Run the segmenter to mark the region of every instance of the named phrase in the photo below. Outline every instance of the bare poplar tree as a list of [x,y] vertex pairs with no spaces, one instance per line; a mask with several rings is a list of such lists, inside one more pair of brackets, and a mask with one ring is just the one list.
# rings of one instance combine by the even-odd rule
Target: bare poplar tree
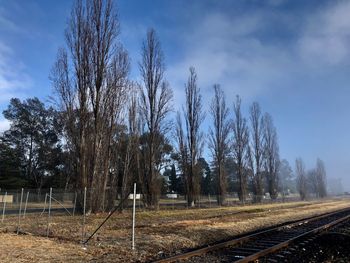
[[249,145],[249,135],[248,128],[246,120],[243,116],[241,110],[241,99],[238,95],[234,104],[234,118],[232,123],[233,135],[233,156],[235,161],[237,165],[237,173],[239,184],[239,189],[238,193],[240,201],[244,203],[247,197],[247,168],[248,164],[247,161],[247,157]]
[[279,150],[277,134],[276,129],[273,123],[272,116],[267,113],[265,113],[263,122],[264,126],[264,149],[265,169],[267,178],[268,189],[271,199],[276,199],[278,195],[278,173],[280,161],[279,158]]
[[301,200],[305,200],[307,195],[307,180],[305,170],[305,166],[303,161],[301,158],[297,158],[295,163],[296,165],[295,171],[296,175],[297,185],[297,189],[299,193]]
[[197,84],[197,75],[194,68],[192,66],[189,71],[190,71],[190,75],[188,79],[187,83],[185,87],[186,99],[186,103],[184,109],[184,117],[186,125],[186,140],[185,142],[188,153],[187,167],[185,177],[188,206],[194,206],[200,192],[200,187],[199,168],[197,164],[198,159],[200,156],[203,145],[203,134],[200,129],[200,126],[204,119],[204,114],[202,110],[202,98],[200,94],[200,90]]
[[307,172],[307,177],[306,175],[308,193],[311,194],[311,193],[315,194],[315,197],[319,198],[318,187],[317,174],[316,169],[312,169]]
[[131,92],[129,94],[129,100],[127,104],[127,113],[128,117],[127,124],[127,130],[128,128],[125,150],[123,170],[122,173],[121,192],[122,200],[130,193],[133,182],[141,182],[139,165],[139,147],[140,127],[138,99],[138,90],[135,85],[132,84]]
[[[186,182],[187,178],[188,171],[189,165],[189,153],[187,147],[186,138],[184,134],[184,129],[182,123],[181,114],[178,110],[176,117],[176,127],[174,137],[176,138],[177,150],[177,159],[179,170],[181,171],[182,175]],[[186,185],[187,187],[187,182]]]
[[139,64],[142,81],[143,83],[140,96],[140,111],[146,127],[148,153],[146,157],[145,166],[144,177],[142,181],[144,185],[143,188],[146,200],[146,204],[152,206],[157,206],[160,192],[160,184],[158,183],[160,174],[156,164],[156,156],[160,153],[159,144],[157,138],[167,132],[170,126],[166,119],[167,115],[171,110],[171,102],[173,94],[168,84],[164,79],[164,62],[163,55],[159,41],[154,30],[150,29],[147,33],[146,39],[143,43],[141,54],[142,58]]
[[214,85],[214,90],[215,94],[210,106],[210,112],[213,120],[213,124],[214,128],[209,128],[209,147],[211,150],[214,161],[217,179],[218,204],[222,206],[225,202],[225,196],[227,189],[227,181],[225,167],[225,161],[229,152],[229,142],[230,124],[228,118],[229,114],[229,110],[226,105],[224,92],[221,89],[219,85]]
[[65,125],[67,144],[73,149],[76,172],[76,187],[81,191],[85,187],[89,188],[89,195],[88,206],[93,212],[101,210],[104,201],[104,192],[107,187],[111,162],[111,139],[122,108],[124,104],[129,63],[128,55],[118,42],[119,30],[119,22],[111,0],[85,0],[76,2],[72,10],[66,33],[66,40],[69,53],[64,49],[59,50],[57,61],[54,66],[51,77],[60,102],[61,109],[65,114],[66,120]]
[[324,162],[320,159],[318,157],[317,161],[316,168],[317,188],[318,196],[322,198],[326,197],[327,196],[326,177],[326,172]]
[[249,162],[252,173],[252,177],[254,198],[254,202],[261,202],[263,195],[263,161],[264,147],[263,142],[264,144],[263,137],[263,120],[260,107],[258,103],[254,102],[250,108],[251,138],[249,153],[250,162]]

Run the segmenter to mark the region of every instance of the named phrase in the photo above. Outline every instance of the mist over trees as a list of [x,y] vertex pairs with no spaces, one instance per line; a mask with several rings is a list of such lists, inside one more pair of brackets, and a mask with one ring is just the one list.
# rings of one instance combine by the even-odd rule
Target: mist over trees
[[[39,189],[52,186],[76,191],[81,205],[84,188],[88,189],[88,209],[95,213],[113,208],[115,199],[128,197],[134,183],[136,183],[145,206],[157,209],[161,195],[169,193],[184,195],[189,206],[195,206],[201,195],[216,195],[218,205],[226,205],[225,195],[234,192],[243,204],[248,200],[261,203],[266,196],[276,200],[280,192],[284,195],[297,190],[303,201],[311,194],[321,198],[326,196],[326,171],[324,162],[318,158],[314,169],[307,172],[302,158],[296,159],[294,175],[288,162],[280,158],[277,129],[270,114],[263,111],[258,102],[253,102],[249,109],[249,114],[245,117],[241,98],[237,95],[234,101],[229,101],[218,83],[214,84],[208,109],[209,116],[205,119],[205,107],[195,68],[189,67],[189,77],[183,76],[185,104],[173,106],[173,91],[166,79],[165,60],[160,41],[154,29],[149,29],[142,43],[137,76],[133,80],[129,75],[131,68],[128,52],[120,42],[120,27],[116,9],[112,0],[88,0],[75,2],[65,31],[66,45],[58,50],[57,59],[52,68],[51,79],[56,101],[54,105],[48,105],[36,98],[24,100],[12,99],[9,106],[3,113],[12,126],[0,136],[0,186],[6,188],[31,187]],[[208,134],[204,133],[202,126],[206,121],[209,125]]]

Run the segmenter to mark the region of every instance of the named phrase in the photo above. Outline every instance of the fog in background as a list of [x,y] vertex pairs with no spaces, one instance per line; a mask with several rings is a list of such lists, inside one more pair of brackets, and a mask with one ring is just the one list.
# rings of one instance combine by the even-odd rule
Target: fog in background
[[[213,84],[219,83],[226,94],[227,103],[231,106],[237,93],[241,96],[245,114],[248,115],[248,108],[253,101],[259,101],[263,111],[269,112],[273,117],[278,131],[281,157],[288,160],[293,169],[295,158],[302,157],[308,169],[314,168],[318,157],[325,161],[328,178],[341,178],[344,189],[350,191],[350,86],[350,1],[285,1],[281,0],[257,1],[153,1],[119,0],[117,4],[120,16],[122,42],[130,53],[132,61],[132,78],[138,79],[138,62],[140,58],[141,42],[145,35],[147,28],[152,27],[156,29],[162,44],[166,62],[166,75],[175,94],[174,109],[179,109],[184,102],[184,84],[187,78],[189,66],[194,66],[198,74],[198,79],[206,106],[213,95]],[[51,95],[52,89],[48,77],[56,56],[57,48],[65,43],[63,33],[70,10],[73,1],[40,1],[0,0],[0,111],[4,110],[12,97],[26,98],[36,96],[43,100]],[[9,128],[9,123],[0,116],[0,131]],[[207,133],[210,119],[208,117],[202,129]]]

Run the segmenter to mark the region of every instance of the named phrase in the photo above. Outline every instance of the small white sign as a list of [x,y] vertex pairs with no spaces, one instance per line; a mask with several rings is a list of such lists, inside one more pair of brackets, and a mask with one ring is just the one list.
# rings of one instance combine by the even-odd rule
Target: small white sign
[[[139,199],[137,200],[141,199],[141,194],[136,194],[135,199]],[[130,194],[128,198],[129,199],[133,200],[134,196],[133,194]]]

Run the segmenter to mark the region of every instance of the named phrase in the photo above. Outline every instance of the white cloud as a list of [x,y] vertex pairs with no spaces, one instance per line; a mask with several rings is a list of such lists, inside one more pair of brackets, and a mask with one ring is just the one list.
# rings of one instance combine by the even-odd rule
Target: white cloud
[[16,60],[13,50],[8,46],[1,42],[0,43],[0,103],[7,102],[10,98],[15,97],[22,97],[24,91],[32,86],[32,81],[29,75],[25,71],[25,67],[22,62]]
[[299,41],[299,46],[300,54],[303,60],[310,65],[318,66],[327,64],[331,66],[337,65],[349,61],[350,55],[350,15],[349,17],[350,9],[350,1],[341,1],[334,5],[323,9],[310,17],[304,31],[302,36]]
[[186,50],[184,58],[174,65],[169,67],[167,72],[167,76],[172,86],[182,91],[175,91],[175,101],[177,105],[181,105],[184,101],[183,90],[188,74],[188,68],[193,65],[196,69],[198,74],[198,81],[204,95],[205,105],[208,105],[208,101],[211,99],[209,94],[213,94],[212,89],[212,84],[219,83],[225,91],[228,96],[228,100],[233,100],[236,94],[238,94],[245,98],[252,98],[271,87],[273,83],[282,81],[288,72],[286,69],[291,68],[293,63],[291,54],[286,50],[281,47],[272,44],[263,43],[257,38],[255,33],[259,31],[266,25],[265,20],[265,14],[259,13],[244,15],[233,18],[226,15],[217,13],[207,15],[198,24],[197,29],[189,36],[184,37],[185,46]]
[[[236,94],[242,95],[244,101],[251,101],[273,89],[286,89],[286,93],[291,92],[292,88],[289,84],[294,83],[302,76],[318,76],[331,67],[338,66],[350,60],[350,2],[344,1],[324,6],[314,13],[300,17],[297,24],[295,15],[277,11],[260,10],[231,16],[229,12],[206,12],[186,29],[187,34],[180,35],[184,49],[184,57],[177,59],[177,63],[170,65],[167,71],[167,76],[174,90],[176,106],[183,104],[185,99],[183,95],[184,85],[188,75],[188,68],[194,65],[198,74],[198,81],[207,103],[213,93],[211,88],[213,84],[219,83],[225,91],[228,99],[232,101]],[[266,32],[274,33],[275,22],[279,22],[287,30],[285,42],[274,42]],[[276,4],[283,4],[283,1],[277,1]]]
[[10,122],[8,120],[4,119],[3,119],[1,120],[0,121],[0,133],[1,133],[9,129],[10,127]]

